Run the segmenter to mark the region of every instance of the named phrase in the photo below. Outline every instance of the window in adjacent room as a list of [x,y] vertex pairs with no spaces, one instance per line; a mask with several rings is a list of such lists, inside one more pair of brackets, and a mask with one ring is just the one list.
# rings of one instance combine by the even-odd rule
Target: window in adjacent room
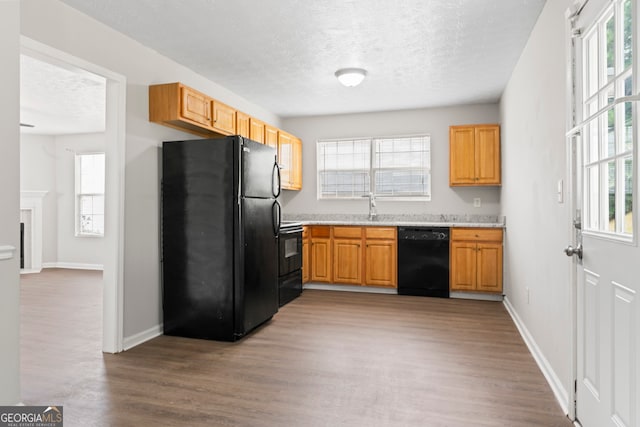
[[317,148],[318,199],[340,199],[359,198],[372,193],[377,196],[414,200],[430,200],[431,183],[430,178],[430,135],[414,135],[409,136],[360,138],[346,139],[318,140]]
[[104,236],[104,201],[105,179],[105,153],[91,153],[89,154],[76,154],[75,160],[76,214],[76,236]]

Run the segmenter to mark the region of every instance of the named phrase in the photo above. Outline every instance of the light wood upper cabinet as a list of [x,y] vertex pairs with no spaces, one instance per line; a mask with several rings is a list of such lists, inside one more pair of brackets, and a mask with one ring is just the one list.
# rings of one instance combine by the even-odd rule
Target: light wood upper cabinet
[[213,101],[213,117],[212,124],[213,128],[223,134],[234,135],[236,134],[236,110],[229,106],[218,101]]
[[502,292],[503,244],[503,229],[496,229],[453,228],[451,232],[450,253],[450,286],[452,291],[464,291],[498,293]]
[[277,145],[278,149],[278,163],[280,167],[281,180],[283,189],[289,189],[291,184],[290,176],[292,155],[292,136],[284,131],[278,131],[278,141]]
[[265,124],[261,121],[252,117],[250,120],[250,139],[260,143],[265,143]]
[[264,131],[265,138],[263,143],[272,147],[278,150],[278,136],[279,132],[278,128],[265,124]]
[[[286,166],[282,171],[283,176],[283,188],[291,190],[300,190],[302,186],[302,142],[294,136],[239,111],[230,106],[194,89],[180,83],[149,85],[149,121],[184,131],[206,138],[216,138],[222,136],[239,135],[270,146],[276,149],[278,157],[283,159]],[[281,144],[283,152],[279,149]]]
[[157,123],[204,137],[209,137],[219,135],[211,127],[212,99],[206,95],[179,83],[172,83],[149,86],[149,121]]
[[180,87],[181,99],[180,112],[183,117],[206,126],[211,126],[211,112],[213,100],[205,95],[190,88],[184,87]]
[[236,115],[236,132],[237,134],[246,138],[250,138],[250,116],[237,110]]
[[292,140],[291,164],[290,179],[290,189],[295,190],[302,190],[302,142],[299,138],[295,137]]
[[450,186],[493,186],[501,184],[500,152],[500,130],[499,125],[484,125],[450,126]]
[[279,155],[278,160],[281,171],[282,188],[290,190],[300,190],[302,187],[302,143],[300,139],[283,131],[279,131],[278,138],[278,151]]

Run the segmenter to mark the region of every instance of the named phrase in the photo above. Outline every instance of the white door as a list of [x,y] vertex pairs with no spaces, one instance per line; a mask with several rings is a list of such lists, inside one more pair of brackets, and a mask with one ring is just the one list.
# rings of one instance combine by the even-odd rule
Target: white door
[[569,135],[575,143],[573,162],[576,166],[574,185],[576,200],[576,238],[565,252],[575,258],[577,282],[576,417],[583,427],[640,427],[640,294],[640,254],[637,237],[637,211],[634,206],[638,199],[636,186],[638,173],[637,150],[637,117],[638,103],[637,56],[634,51],[637,18],[636,0],[589,0],[575,22],[575,55],[576,60],[575,89],[575,128]]

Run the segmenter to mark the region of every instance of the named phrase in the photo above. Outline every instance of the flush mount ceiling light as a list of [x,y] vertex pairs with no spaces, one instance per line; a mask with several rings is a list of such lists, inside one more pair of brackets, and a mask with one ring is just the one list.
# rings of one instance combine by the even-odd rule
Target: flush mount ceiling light
[[340,69],[335,72],[335,76],[336,76],[340,83],[347,87],[354,87],[360,84],[363,80],[367,74],[366,70],[359,68],[343,68],[345,69]]

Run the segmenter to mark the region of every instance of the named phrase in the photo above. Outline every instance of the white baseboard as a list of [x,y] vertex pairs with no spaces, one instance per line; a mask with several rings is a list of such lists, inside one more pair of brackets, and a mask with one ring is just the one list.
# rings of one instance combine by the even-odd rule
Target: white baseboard
[[21,276],[23,274],[31,274],[40,273],[41,271],[41,269],[21,269],[20,272]]
[[338,291],[357,292],[368,293],[391,294],[397,294],[397,289],[393,288],[373,287],[369,286],[349,285],[343,285],[320,283],[307,283],[303,285],[303,289],[325,290]]
[[141,332],[128,337],[125,337],[123,341],[123,347],[124,351],[128,350],[147,341],[157,337],[163,334],[163,326],[164,325],[160,324]]
[[61,262],[53,262],[49,263],[43,263],[43,268],[55,268],[70,269],[93,270],[104,270],[104,266],[101,264],[87,264],[83,263]]
[[517,313],[507,297],[505,295],[503,303],[514,322],[529,350],[552,390],[565,415],[569,414],[569,395],[567,391],[537,344]]

